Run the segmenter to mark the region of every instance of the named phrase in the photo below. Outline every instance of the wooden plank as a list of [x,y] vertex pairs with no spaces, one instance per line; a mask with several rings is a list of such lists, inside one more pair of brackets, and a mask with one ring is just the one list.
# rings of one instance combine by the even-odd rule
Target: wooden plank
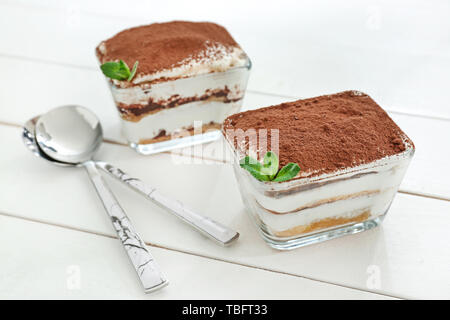
[[[131,149],[116,145],[105,144],[100,151],[99,158],[113,163],[124,170],[156,186],[163,192],[183,202],[205,214],[239,231],[242,235],[236,244],[227,248],[219,247],[161,209],[111,179],[107,180],[140,233],[147,242],[173,249],[245,265],[277,271],[393,296],[411,298],[448,298],[450,292],[448,267],[450,263],[449,248],[450,238],[447,227],[450,222],[450,202],[398,194],[382,227],[367,232],[288,252],[279,252],[269,248],[259,237],[255,228],[245,212],[231,167],[224,163],[194,163],[191,159],[168,154],[161,154],[150,157],[138,157]],[[36,158],[21,145],[19,128],[0,126],[0,142],[6,151],[0,158],[0,212],[6,213],[108,235],[115,235],[91,185],[82,169],[59,168]],[[381,276],[380,288],[369,288],[366,283],[374,267]]]
[[[89,108],[97,114],[102,122],[106,138],[121,143],[126,144],[125,140],[121,135],[119,118],[106,84],[100,73],[95,71],[50,64],[28,61],[20,59],[0,58],[0,68],[7,74],[12,75],[7,78],[0,78],[0,86],[10,88],[2,92],[0,96],[0,121],[21,124],[37,114],[41,114],[56,106],[70,103],[83,105]],[[403,191],[434,196],[439,198],[450,199],[450,184],[441,177],[447,176],[447,160],[450,156],[450,150],[441,146],[442,137],[450,137],[450,121],[411,116],[395,113],[389,113],[404,131],[409,135],[416,145],[417,151],[406,177],[401,187]],[[232,158],[227,147],[222,141],[198,147],[173,151],[203,158],[229,162]],[[244,101],[244,110],[257,108],[292,100],[279,96],[248,92]],[[24,90],[23,83],[29,84]]]
[[275,7],[235,0],[225,6],[221,3],[201,2],[197,5],[183,3],[154,5],[143,2],[130,6],[116,5],[111,1],[95,3],[85,1],[80,4],[51,2],[43,6],[36,2],[29,4],[7,1],[0,11],[0,26],[3,31],[0,53],[91,68],[95,68],[96,62],[93,52],[95,46],[102,40],[125,28],[154,21],[161,21],[173,19],[208,20],[215,21],[226,26],[252,58],[254,68],[250,80],[249,88],[257,91],[289,96],[307,97],[350,89],[359,89],[378,98],[389,109],[404,112],[450,118],[450,109],[446,107],[450,97],[446,84],[450,82],[450,21],[447,16],[450,6],[449,2],[416,0],[405,8],[404,4],[396,3],[350,1],[344,6],[331,1],[317,3],[291,2]]
[[5,245],[0,247],[0,257],[2,261],[0,283],[0,299],[163,299],[392,299],[385,296],[277,273],[255,269],[160,248],[151,247],[150,249],[170,281],[169,286],[152,294],[145,295],[117,239],[115,239],[0,215],[0,241],[14,245]]

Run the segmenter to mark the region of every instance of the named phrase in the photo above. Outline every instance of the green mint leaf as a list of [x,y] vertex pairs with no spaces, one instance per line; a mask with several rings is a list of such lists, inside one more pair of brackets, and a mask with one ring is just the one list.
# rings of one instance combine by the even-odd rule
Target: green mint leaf
[[119,60],[119,65],[121,70],[123,70],[126,74],[127,72],[129,76],[130,73],[130,70],[128,66],[123,60]]
[[263,168],[262,164],[255,159],[248,156],[246,156],[246,157],[240,160],[240,166],[244,169],[248,171],[249,173],[257,179],[261,181],[269,181],[269,176],[262,173],[261,172],[262,168]]
[[135,62],[130,75],[127,80],[130,81],[132,80],[136,73],[139,62],[137,61]]
[[240,165],[248,165],[257,168],[259,170],[260,167],[262,166],[260,162],[257,160],[249,156],[246,156],[240,160]]
[[261,173],[261,172],[254,168],[250,166],[243,165],[241,167],[247,170],[252,176],[261,181],[269,181],[269,176]]
[[128,67],[124,61],[120,60],[119,62],[107,62],[101,65],[100,67],[105,76],[106,76],[112,79],[121,80],[127,80],[130,75],[130,71]]
[[278,171],[279,164],[279,160],[277,156],[274,152],[268,151],[264,157],[263,164],[262,164],[257,160],[251,157],[247,156],[240,160],[240,166],[247,171],[253,176],[257,179],[261,181],[268,181],[281,182],[289,180],[295,177],[299,172],[300,168],[297,164],[293,163],[289,163],[280,170]]
[[273,180],[275,182],[281,182],[289,180],[293,178],[297,175],[300,170],[300,167],[295,163],[289,163],[281,169]]
[[277,155],[273,152],[270,151],[265,154],[263,162],[263,168],[262,172],[267,175],[269,176],[269,180],[273,180],[275,177],[278,171],[279,165],[279,161]]

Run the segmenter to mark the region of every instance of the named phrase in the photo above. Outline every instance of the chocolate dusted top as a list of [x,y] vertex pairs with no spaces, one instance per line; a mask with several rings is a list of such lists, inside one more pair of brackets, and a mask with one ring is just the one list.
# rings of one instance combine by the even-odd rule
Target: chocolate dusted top
[[174,22],[158,23],[127,29],[104,41],[97,47],[96,52],[101,64],[102,62],[124,60],[130,68],[136,61],[140,61],[136,75],[149,74],[162,70],[169,69],[182,65],[188,59],[201,59],[205,57],[205,51],[208,47],[220,45],[227,49],[239,46],[224,27],[211,22],[200,22],[172,21]]
[[[241,129],[245,131],[252,128],[256,130],[257,134],[259,129],[269,129],[267,133],[267,151],[271,149],[271,138],[270,129],[279,129],[279,150],[280,168],[290,162],[299,163],[301,176],[316,176],[359,165],[369,163],[382,158],[400,153],[406,149],[409,144],[414,149],[413,143],[393,121],[381,107],[366,94],[355,91],[346,91],[340,93],[291,102],[236,114],[225,119],[223,126],[224,135],[228,135],[226,130]],[[234,138],[235,148],[243,143]],[[248,154],[248,150],[238,150],[242,153]],[[264,155],[258,152],[260,160]],[[248,138],[246,146],[248,148]]]

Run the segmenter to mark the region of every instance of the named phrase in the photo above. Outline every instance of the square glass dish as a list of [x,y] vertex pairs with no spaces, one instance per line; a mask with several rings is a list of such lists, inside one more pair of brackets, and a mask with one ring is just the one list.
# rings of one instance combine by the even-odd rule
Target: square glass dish
[[251,67],[251,61],[247,58],[247,64],[222,71],[214,72],[172,80],[168,79],[154,83],[123,88],[115,85],[113,81],[107,80],[121,119],[122,131],[130,146],[142,154],[151,154],[212,141],[221,138],[220,128],[223,121],[226,117],[240,110],[244,96]]
[[238,161],[234,161],[234,169],[243,201],[253,220],[256,224],[262,237],[270,247],[282,250],[287,250],[359,232],[373,228],[380,224],[387,212],[403,178],[414,152],[414,148],[410,146],[404,152],[367,164],[333,173],[311,178],[301,178],[284,182],[263,182],[256,179],[247,171],[241,168]]
[[[224,121],[222,131],[235,156],[234,169],[243,200],[265,241],[272,247],[286,250],[370,229],[379,225],[389,208],[407,169],[415,149],[414,144],[381,107],[367,94],[353,89],[342,92],[294,101],[234,114]],[[248,156],[256,162],[251,167],[249,163],[243,166],[251,172],[241,168],[240,161]],[[278,159],[268,155],[269,149]]]

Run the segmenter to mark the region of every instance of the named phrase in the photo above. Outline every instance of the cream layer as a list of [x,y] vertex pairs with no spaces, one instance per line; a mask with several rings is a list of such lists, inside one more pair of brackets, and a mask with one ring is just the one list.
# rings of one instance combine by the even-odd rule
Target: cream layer
[[318,177],[309,183],[302,183],[299,179],[288,182],[289,188],[282,188],[283,184],[275,184],[273,188],[268,187],[255,179],[239,167],[235,166],[236,173],[245,203],[252,208],[252,212],[259,223],[264,225],[266,229],[274,233],[280,232],[300,226],[305,226],[324,219],[333,218],[350,218],[355,217],[366,211],[370,212],[370,218],[384,214],[388,209],[393,198],[407,169],[413,149],[409,149],[402,154],[394,157],[386,158],[370,164],[365,165],[359,171],[353,167],[353,171],[340,174],[334,173],[335,177]]

